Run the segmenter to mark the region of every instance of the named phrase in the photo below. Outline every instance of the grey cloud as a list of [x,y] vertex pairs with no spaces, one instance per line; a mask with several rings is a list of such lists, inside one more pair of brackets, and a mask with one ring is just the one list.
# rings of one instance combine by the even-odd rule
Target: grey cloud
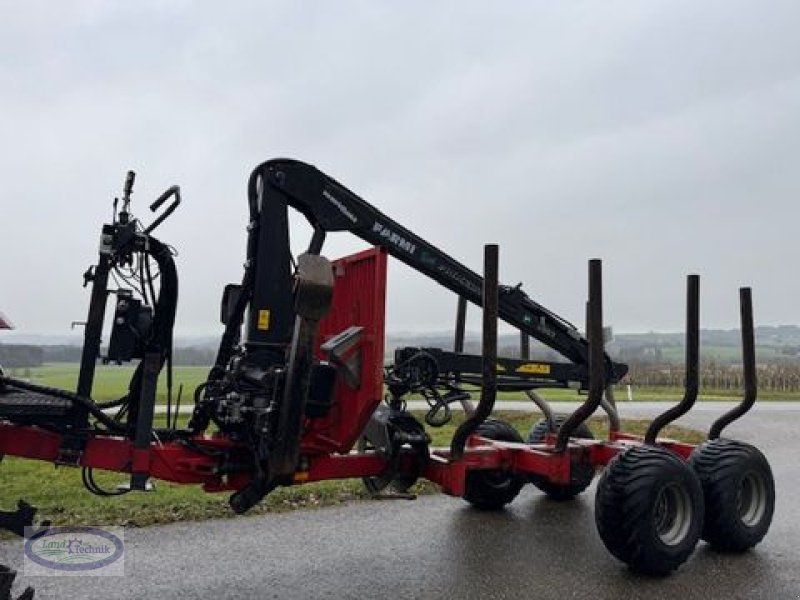
[[[292,156],[312,162],[424,237],[477,269],[483,242],[500,241],[503,279],[522,282],[537,301],[579,323],[585,295],[585,260],[596,255],[606,260],[608,318],[621,330],[679,329],[683,316],[683,277],[692,270],[702,273],[704,325],[735,326],[737,286],[754,284],[757,320],[762,324],[796,323],[800,285],[791,268],[798,211],[796,207],[800,85],[800,43],[794,30],[800,10],[795,3],[691,2],[328,3],[311,1],[276,3],[31,3],[0,6],[0,219],[0,259],[4,273],[0,306],[21,329],[32,332],[60,331],[86,311],[78,276],[94,256],[97,232],[127,167],[140,172],[135,204],[143,214],[146,201],[172,182],[181,183],[187,201],[162,234],[179,249],[182,284],[179,331],[214,332],[217,299],[223,283],[239,279],[244,241],[244,184],[251,167],[272,156]],[[393,262],[389,293],[389,330],[445,329],[452,322],[454,298]],[[361,243],[342,235],[331,237],[331,255],[358,249]]]

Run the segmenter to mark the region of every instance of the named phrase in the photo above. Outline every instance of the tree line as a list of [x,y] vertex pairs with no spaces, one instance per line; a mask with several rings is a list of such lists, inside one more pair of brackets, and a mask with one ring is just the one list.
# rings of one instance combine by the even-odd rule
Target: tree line
[[[0,344],[0,364],[8,368],[27,368],[38,367],[45,363],[59,362],[72,363],[80,363],[82,350],[81,346],[67,345],[43,346],[16,344]],[[179,347],[174,349],[174,363],[178,365],[193,366],[207,366],[213,364],[215,357],[215,350],[210,348],[194,347]]]

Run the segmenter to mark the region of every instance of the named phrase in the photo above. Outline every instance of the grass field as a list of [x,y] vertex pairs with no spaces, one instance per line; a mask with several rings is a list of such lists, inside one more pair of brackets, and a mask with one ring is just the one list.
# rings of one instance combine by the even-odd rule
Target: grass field
[[[35,383],[64,389],[75,390],[79,365],[70,363],[50,363],[38,368],[10,370],[9,375],[29,378]],[[94,389],[94,399],[100,401],[108,400],[119,397],[125,392],[133,370],[132,366],[108,366],[98,365]],[[204,381],[209,371],[208,367],[186,366],[179,366],[174,369],[174,394],[183,383],[182,406],[191,405],[194,389]],[[678,388],[654,387],[650,388],[636,387],[633,390],[633,401],[678,401],[684,392]],[[741,392],[734,390],[715,390],[701,389],[699,400],[712,401],[723,400],[734,400],[741,397]],[[581,401],[586,398],[573,390],[543,390],[544,397],[553,401]],[[760,391],[759,400],[800,400],[800,393]],[[497,397],[502,400],[525,400],[524,394],[517,392],[500,392]],[[166,403],[166,378],[163,372],[160,378],[158,403]],[[617,386],[616,395],[618,401],[623,402],[628,401],[628,393],[625,386]]]
[[[72,363],[48,363],[42,366],[28,369],[10,369],[8,375],[28,378],[34,383],[69,390],[75,390],[78,378],[79,365]],[[124,394],[134,370],[134,366],[98,365],[96,371],[93,398],[99,401],[105,401],[117,398]],[[209,367],[181,366],[174,368],[174,391],[176,395],[179,387],[183,383],[183,402],[190,403],[194,389],[205,380],[209,371]],[[164,371],[159,379],[159,402],[166,402],[166,375]]]
[[[118,525],[138,527],[158,523],[234,516],[227,504],[228,493],[207,494],[197,486],[180,485],[157,481],[155,493],[130,493],[124,496],[105,498],[93,495],[83,488],[78,468],[57,467],[46,463],[7,457],[0,464],[0,508],[10,510],[21,497],[40,509],[38,519],[51,519],[55,525]],[[321,482],[288,488],[279,488],[248,514],[259,514],[335,504],[368,497],[359,479]],[[463,415],[457,413],[451,423],[441,428],[428,430],[435,446],[447,446]],[[498,418],[511,422],[524,436],[538,416],[516,412],[499,414]],[[668,427],[664,432],[665,436],[698,444],[703,439],[702,433],[677,427]],[[108,490],[127,479],[125,475],[97,472],[95,479]],[[597,438],[608,434],[603,420],[594,418],[588,423]],[[642,434],[647,425],[647,421],[626,421],[624,430]],[[421,494],[435,492],[436,486],[423,481],[417,485],[414,491]]]

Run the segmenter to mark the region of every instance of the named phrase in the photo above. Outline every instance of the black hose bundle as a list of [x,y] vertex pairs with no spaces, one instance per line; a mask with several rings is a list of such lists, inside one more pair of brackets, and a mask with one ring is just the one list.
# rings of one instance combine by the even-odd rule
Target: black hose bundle
[[[145,352],[156,352],[160,353],[159,370],[171,354],[172,344],[172,335],[177,308],[178,296],[178,278],[172,250],[169,246],[150,236],[147,240],[147,252],[157,263],[161,279],[158,295],[154,309],[154,317],[150,335],[145,344]],[[129,384],[128,393],[113,404],[118,405],[127,405],[129,409],[128,423],[135,423],[138,412],[138,403],[141,393],[145,362],[143,359],[137,366]]]

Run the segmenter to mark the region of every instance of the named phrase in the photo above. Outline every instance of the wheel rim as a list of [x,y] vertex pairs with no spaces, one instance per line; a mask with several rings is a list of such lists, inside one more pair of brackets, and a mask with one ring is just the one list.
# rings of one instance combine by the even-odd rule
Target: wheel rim
[[686,536],[690,527],[692,518],[692,509],[691,500],[685,487],[677,483],[670,483],[662,488],[657,497],[655,505],[655,525],[656,533],[660,541],[666,545],[673,546],[681,543]]
[[750,471],[744,475],[738,490],[736,502],[739,516],[744,525],[752,527],[758,524],[765,514],[766,508],[766,484],[763,477],[755,472]]
[[485,483],[491,487],[500,490],[508,487],[511,481],[511,477],[507,472],[496,470],[488,470],[486,471],[479,471],[483,475]]
[[[377,495],[388,487],[392,482],[392,475],[383,474],[381,475],[362,477],[362,481],[368,492],[372,495]],[[358,452],[372,451],[376,450],[375,446],[365,437],[361,437],[358,442],[357,447]]]

